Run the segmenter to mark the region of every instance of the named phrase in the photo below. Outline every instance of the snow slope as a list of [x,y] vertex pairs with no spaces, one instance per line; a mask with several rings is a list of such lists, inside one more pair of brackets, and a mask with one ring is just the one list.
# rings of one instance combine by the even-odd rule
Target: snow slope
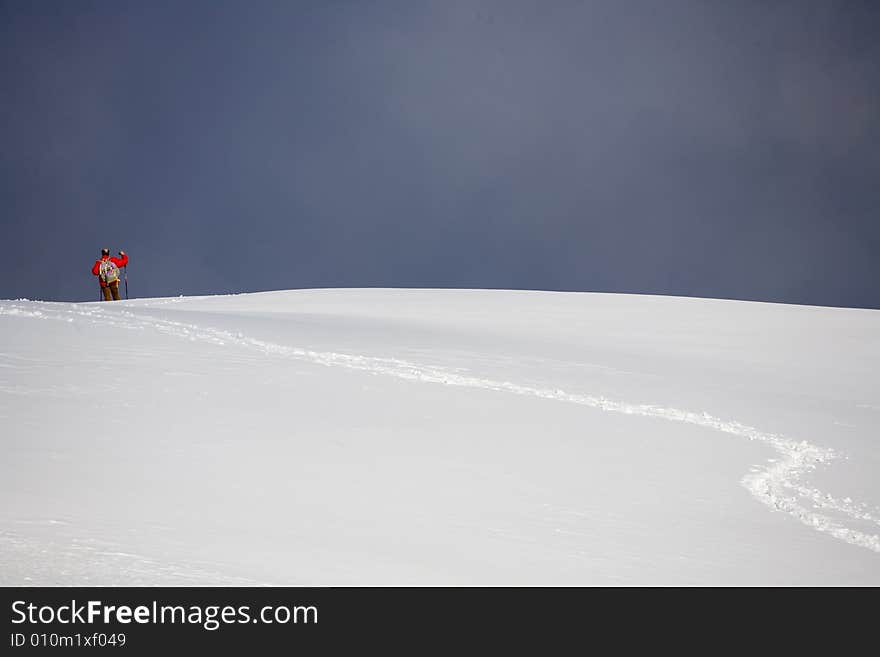
[[480,290],[333,289],[76,304],[0,300],[0,417],[4,455],[0,467],[0,584],[585,585],[880,585],[880,311],[651,296]]

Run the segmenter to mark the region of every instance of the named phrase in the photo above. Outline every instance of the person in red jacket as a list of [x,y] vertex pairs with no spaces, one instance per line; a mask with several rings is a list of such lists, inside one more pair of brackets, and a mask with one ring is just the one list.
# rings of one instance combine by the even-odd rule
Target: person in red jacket
[[119,258],[109,256],[109,249],[103,248],[101,254],[101,259],[96,261],[92,269],[92,274],[99,277],[100,284],[103,295],[104,301],[116,300],[120,300],[119,288],[120,276],[119,269],[127,265],[129,259],[127,255],[124,251],[119,251]]

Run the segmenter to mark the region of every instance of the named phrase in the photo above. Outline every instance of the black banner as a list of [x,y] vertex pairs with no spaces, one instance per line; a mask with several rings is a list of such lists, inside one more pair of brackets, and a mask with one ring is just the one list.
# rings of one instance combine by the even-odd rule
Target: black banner
[[[807,638],[812,647],[823,637],[831,638],[836,613],[850,637],[859,626],[858,616],[871,616],[873,591],[784,589],[545,588],[389,587],[273,587],[265,588],[209,587],[182,588],[168,587],[11,587],[2,589],[5,655],[74,651],[137,654],[186,651],[318,650],[322,653],[387,650],[417,653],[437,648],[467,652],[474,649],[533,648],[540,654],[591,650],[612,647],[614,651],[692,645],[714,650],[749,637],[791,646]],[[822,604],[822,634],[811,636],[817,628],[807,620],[816,603]]]

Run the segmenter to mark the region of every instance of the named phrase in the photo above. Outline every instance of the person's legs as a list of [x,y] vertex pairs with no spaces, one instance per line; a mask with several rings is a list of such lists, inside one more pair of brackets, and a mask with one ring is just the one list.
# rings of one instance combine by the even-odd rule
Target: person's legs
[[103,295],[105,301],[110,301],[111,299],[111,291],[109,287],[110,286],[106,286],[101,288]]
[[115,280],[109,287],[111,288],[113,300],[120,300],[119,286],[119,282]]

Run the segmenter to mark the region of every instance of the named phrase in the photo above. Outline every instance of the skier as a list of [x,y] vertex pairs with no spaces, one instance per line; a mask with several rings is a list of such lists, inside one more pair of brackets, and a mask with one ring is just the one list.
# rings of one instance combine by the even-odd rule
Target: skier
[[119,251],[119,258],[109,256],[109,249],[105,248],[101,252],[101,259],[96,261],[92,269],[92,274],[99,277],[102,294],[105,301],[116,300],[120,300],[119,287],[120,276],[119,272],[119,268],[125,267],[128,263],[129,258],[124,251]]

